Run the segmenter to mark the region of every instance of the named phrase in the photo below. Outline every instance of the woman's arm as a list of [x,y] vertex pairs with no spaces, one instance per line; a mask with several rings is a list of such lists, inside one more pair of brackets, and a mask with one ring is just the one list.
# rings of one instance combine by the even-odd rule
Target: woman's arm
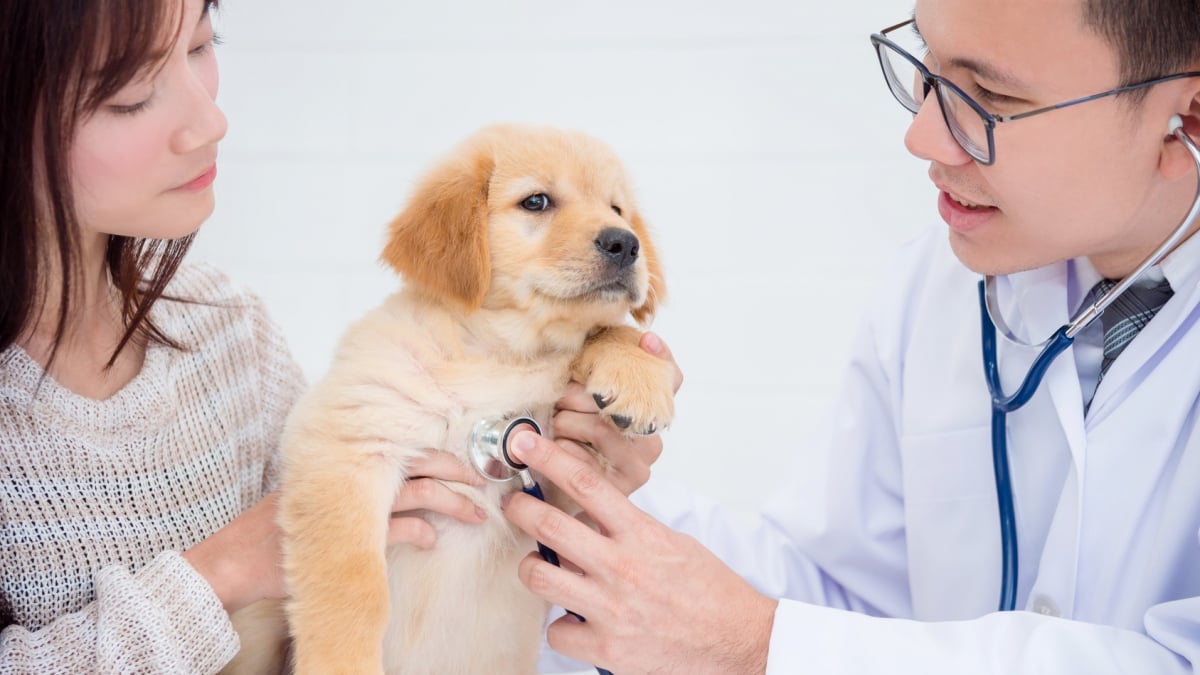
[[216,671],[236,654],[239,643],[221,603],[204,578],[176,552],[163,552],[135,574],[120,565],[103,568],[95,577],[95,600],[78,612],[70,613],[35,631],[12,625],[0,633],[0,675],[108,672],[212,673]]

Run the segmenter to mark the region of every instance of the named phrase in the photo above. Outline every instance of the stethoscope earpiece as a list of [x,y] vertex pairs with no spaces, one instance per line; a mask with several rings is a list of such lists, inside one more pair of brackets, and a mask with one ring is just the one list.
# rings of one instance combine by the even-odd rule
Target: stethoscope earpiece
[[1168,125],[1168,134],[1172,135],[1179,129],[1183,129],[1183,122],[1181,116],[1178,114],[1173,114],[1169,120]]

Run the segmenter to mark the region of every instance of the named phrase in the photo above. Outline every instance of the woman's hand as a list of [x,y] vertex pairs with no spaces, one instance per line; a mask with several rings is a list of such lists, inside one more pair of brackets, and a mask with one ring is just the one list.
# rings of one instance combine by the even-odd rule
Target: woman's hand
[[[280,531],[276,523],[278,494],[276,490],[209,537],[181,554],[209,582],[229,614],[264,598],[280,598],[286,595],[282,572]],[[413,512],[427,510],[444,514],[468,524],[477,524],[486,520],[486,514],[466,497],[448,488],[441,481],[483,485],[483,478],[452,455],[439,451],[431,451],[411,466],[412,476],[399,491],[392,505],[388,531],[388,546],[405,543],[428,549],[436,544],[436,530]]]
[[510,441],[510,453],[554,483],[583,508],[601,530],[597,532],[558,509],[526,495],[514,492],[504,509],[507,518],[531,536],[557,552],[564,563],[579,573],[552,566],[533,552],[519,566],[520,579],[534,594],[587,618],[583,623],[568,615],[550,625],[546,639],[554,650],[615,672],[764,673],[776,602],[760,594],[694,539],[671,530],[638,509],[593,466],[536,433],[521,430]]
[[[604,419],[596,402],[580,383],[571,382],[568,386],[566,393],[556,404],[556,412],[552,421],[552,432],[556,442],[562,449],[601,472],[624,494],[628,495],[648,481],[652,464],[659,458],[663,449],[662,437],[658,434],[646,436],[626,436]],[[654,333],[644,333],[639,344],[644,350],[674,364],[676,374],[674,388],[676,393],[683,382],[683,375],[666,344]],[[608,465],[606,471],[587,446],[593,448],[606,458]]]
[[464,523],[475,524],[482,523],[487,517],[487,513],[465,496],[448,488],[442,481],[482,486],[486,481],[474,470],[449,453],[442,451],[431,451],[410,467],[411,476],[398,493],[393,505],[389,523],[388,546],[404,543],[414,545],[424,549],[431,549],[436,544],[436,530],[426,520],[412,513],[419,510],[427,510],[450,516]]
[[204,540],[181,554],[211,586],[226,610],[230,614],[258,600],[284,596],[280,558],[280,534],[274,519],[278,503],[278,491],[271,493]]

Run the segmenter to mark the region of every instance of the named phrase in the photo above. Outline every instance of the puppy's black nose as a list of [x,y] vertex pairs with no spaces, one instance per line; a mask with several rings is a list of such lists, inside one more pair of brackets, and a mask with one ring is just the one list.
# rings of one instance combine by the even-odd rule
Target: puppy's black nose
[[639,241],[633,233],[625,229],[610,227],[601,231],[594,242],[597,249],[619,268],[627,267],[636,261],[639,251]]

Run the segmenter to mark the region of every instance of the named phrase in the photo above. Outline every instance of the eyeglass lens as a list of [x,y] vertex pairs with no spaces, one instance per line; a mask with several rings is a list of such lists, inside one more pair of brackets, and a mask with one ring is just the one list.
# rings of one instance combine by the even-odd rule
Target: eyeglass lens
[[[955,88],[935,79],[938,102],[948,127],[956,141],[974,158],[983,162],[989,162],[988,129],[983,117],[969,104]],[[904,107],[914,114],[918,112],[925,98],[926,86],[924,75],[907,57],[884,43],[878,43],[878,50],[881,63],[887,83],[893,94]],[[909,54],[923,55],[925,51],[917,38],[913,37],[906,41],[913,43]],[[899,33],[907,33],[906,28],[888,36],[903,47],[905,41]]]

